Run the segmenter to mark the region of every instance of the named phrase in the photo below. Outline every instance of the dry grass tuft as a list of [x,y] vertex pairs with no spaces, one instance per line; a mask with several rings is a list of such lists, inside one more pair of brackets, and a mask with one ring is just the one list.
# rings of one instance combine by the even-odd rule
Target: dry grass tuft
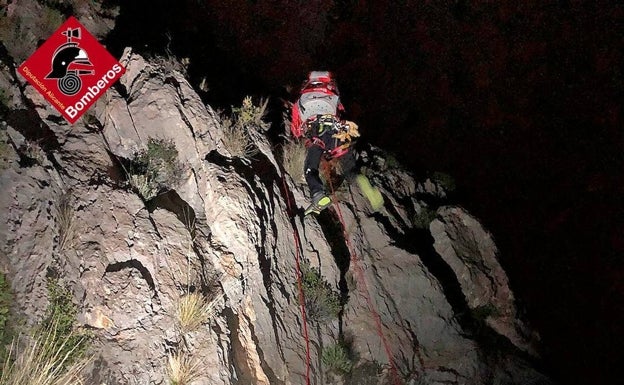
[[292,177],[295,182],[299,182],[304,181],[304,166],[306,154],[306,150],[305,145],[301,142],[289,142],[282,146],[282,161],[285,171]]
[[201,364],[198,360],[193,358],[189,354],[182,352],[174,353],[169,355],[166,369],[171,385],[187,385],[201,378],[202,376],[202,371]]
[[192,332],[196,330],[205,322],[211,318],[216,314],[216,306],[221,297],[219,296],[208,302],[202,293],[194,292],[181,297],[177,309],[176,316],[181,332],[184,333]]
[[268,99],[261,99],[258,105],[254,104],[251,97],[248,96],[243,99],[241,107],[232,107],[232,116],[222,118],[223,132],[223,142],[224,146],[233,157],[250,158],[258,153],[258,149],[254,144],[250,132],[251,130],[262,131],[266,131],[270,125],[263,120],[267,111]]
[[149,175],[134,174],[130,174],[128,181],[132,187],[143,199],[148,200],[153,198],[158,195],[158,189]]
[[75,231],[74,210],[71,204],[71,194],[67,193],[63,193],[58,200],[56,209],[57,215],[57,220],[59,236],[59,249],[64,251],[66,247],[71,247],[74,239]]
[[246,158],[250,158],[256,155],[258,151],[245,127],[233,123],[231,119],[225,118],[223,121],[223,142],[224,146],[233,157]]
[[91,359],[83,356],[70,362],[74,350],[66,351],[67,346],[70,342],[70,336],[60,336],[55,323],[42,333],[33,339],[23,336],[14,340],[10,347],[9,354],[3,365],[0,381],[0,385],[85,385],[81,373]]

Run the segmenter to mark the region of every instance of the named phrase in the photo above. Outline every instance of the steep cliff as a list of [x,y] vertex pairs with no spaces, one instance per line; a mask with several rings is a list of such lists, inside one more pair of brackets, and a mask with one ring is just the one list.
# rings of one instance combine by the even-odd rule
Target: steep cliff
[[[390,383],[431,384],[546,384],[550,381],[533,367],[537,359],[534,337],[519,319],[505,273],[497,261],[497,250],[491,235],[462,207],[446,205],[444,186],[438,181],[418,181],[373,147],[359,154],[365,172],[380,189],[386,201],[384,209],[374,213],[356,186],[336,185],[336,206],[317,217],[302,217],[295,208],[305,206],[307,192],[298,177],[285,174],[280,151],[257,125],[247,125],[256,153],[251,157],[233,156],[224,144],[223,121],[211,107],[205,105],[174,64],[146,59],[127,49],[121,61],[128,71],[77,124],[69,125],[22,79],[18,79],[12,66],[3,63],[2,82],[10,97],[1,131],[3,166],[0,172],[0,265],[14,292],[13,312],[33,325],[42,317],[48,302],[47,280],[52,276],[70,290],[79,312],[76,323],[91,329],[95,337],[89,347],[92,361],[86,372],[87,384],[168,384],[170,357],[181,354],[199,363],[197,384],[305,384],[307,375],[311,384],[367,384]],[[338,309],[321,317],[310,298],[301,298],[297,274],[316,270],[326,296],[337,295]],[[168,173],[161,167],[153,179],[140,170],[136,159],[149,155],[155,143],[174,145],[177,152],[176,167]],[[200,293],[210,304],[210,314],[195,329],[184,328],[179,319],[180,303],[191,293]],[[330,350],[344,345],[349,366],[332,370]]]

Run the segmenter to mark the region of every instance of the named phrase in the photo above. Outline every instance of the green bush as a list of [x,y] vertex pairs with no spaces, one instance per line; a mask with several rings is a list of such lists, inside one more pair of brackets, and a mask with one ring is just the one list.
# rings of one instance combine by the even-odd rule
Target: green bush
[[378,385],[383,374],[383,366],[375,361],[370,362],[366,362],[359,364],[357,367],[353,367],[349,375],[345,380],[345,385]]
[[0,171],[6,169],[8,165],[9,146],[2,136],[0,136]]
[[12,301],[12,295],[9,284],[4,274],[0,271],[0,362],[5,362],[6,356],[6,346],[10,343],[12,336],[11,323],[9,322],[10,314],[10,309]]
[[235,108],[232,109],[234,114],[237,118],[236,121],[237,125],[247,127],[254,126],[261,129],[267,129],[270,125],[262,120],[266,114],[268,103],[268,99],[261,99],[258,105],[254,105],[251,96],[247,96],[243,99],[241,107]]
[[353,363],[347,348],[343,343],[337,343],[333,345],[324,349],[323,350],[321,359],[328,371],[334,372],[338,374],[346,374],[350,372],[353,367]]
[[488,304],[482,305],[476,307],[471,310],[472,316],[475,320],[480,321],[484,321],[491,316],[496,317],[501,315],[499,311],[493,304],[489,303]]
[[41,330],[32,337],[21,335],[13,340],[6,359],[2,362],[2,371],[0,375],[0,385],[85,385],[81,373],[90,361],[89,357],[82,355],[76,359],[72,351],[66,351],[69,336],[59,334],[56,323],[52,323]]
[[331,286],[322,278],[318,269],[311,268],[309,265],[302,265],[302,285],[305,299],[306,313],[309,320],[320,322],[327,321],[337,317],[341,308],[338,294],[332,290]]
[[386,156],[384,164],[384,169],[388,170],[389,169],[396,169],[400,167],[400,164],[397,159],[395,155],[388,153]]
[[45,316],[39,327],[42,333],[53,330],[52,339],[48,342],[52,345],[51,349],[59,352],[63,356],[67,356],[64,365],[70,365],[82,357],[87,350],[91,336],[88,333],[76,331],[74,326],[78,309],[73,302],[73,296],[70,290],[60,285],[56,279],[48,278],[47,285],[49,304],[46,310]]
[[441,172],[434,172],[431,177],[432,181],[440,186],[447,193],[453,192],[456,188],[456,184],[454,179],[451,175]]
[[[8,308],[12,299],[4,275],[0,273],[0,332],[2,336],[2,348],[0,352],[0,385],[18,385],[23,384],[46,385],[80,385],[84,384],[80,374],[90,360],[85,353],[91,336],[83,332],[77,332],[74,328],[74,323],[77,311],[76,307],[72,302],[72,296],[70,291],[60,285],[56,279],[48,279],[47,285],[49,302],[44,318],[35,330],[32,336],[22,335],[10,338],[14,330],[7,331],[9,313]],[[8,345],[8,340],[14,341]]]
[[53,32],[62,24],[65,18],[62,13],[57,10],[46,7],[31,7],[21,6],[15,8],[10,17],[4,9],[0,21],[0,39],[16,63],[20,63],[27,59],[35,51],[38,39],[48,39]]
[[428,229],[432,221],[436,218],[437,214],[437,210],[431,208],[427,206],[423,206],[420,211],[415,214],[413,220],[413,224],[415,228],[422,229]]
[[181,181],[183,169],[182,165],[178,162],[178,151],[174,143],[171,141],[150,138],[146,149],[140,151],[135,154],[127,171],[128,175],[128,180],[133,189],[146,201],[147,201],[162,193],[170,190],[178,185]]

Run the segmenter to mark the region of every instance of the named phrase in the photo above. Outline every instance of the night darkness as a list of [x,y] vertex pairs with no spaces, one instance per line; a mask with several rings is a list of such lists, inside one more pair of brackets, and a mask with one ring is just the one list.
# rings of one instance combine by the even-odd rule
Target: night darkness
[[171,2],[162,0],[123,2],[116,28],[108,39],[108,47],[119,57],[124,46],[133,46],[137,52],[162,54],[167,46],[173,54],[192,59],[188,74],[195,87],[205,75],[211,89],[201,96],[215,107],[238,105],[245,95],[280,97],[294,100],[295,94],[286,92],[286,85],[298,87],[310,69],[329,69],[336,73],[348,116],[361,125],[363,140],[392,152],[418,176],[440,170],[455,177],[458,188],[456,200],[481,220],[495,237],[519,305],[542,338],[544,371],[563,384],[603,384],[622,377],[624,306],[624,204],[622,108],[623,92],[624,8],[613,1],[524,1],[520,2],[440,1],[394,1],[391,6],[379,1],[192,1]]

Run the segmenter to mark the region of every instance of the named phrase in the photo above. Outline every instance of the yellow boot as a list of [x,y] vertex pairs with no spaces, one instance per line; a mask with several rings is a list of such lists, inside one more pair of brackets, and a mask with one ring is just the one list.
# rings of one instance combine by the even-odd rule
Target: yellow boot
[[319,214],[323,210],[331,205],[331,198],[321,191],[314,194],[312,198],[312,204],[304,211],[304,215]]
[[364,195],[370,203],[374,211],[378,211],[382,207],[384,202],[383,197],[380,192],[378,188],[372,186],[370,182],[367,177],[362,174],[358,174],[356,177],[356,181],[360,189]]

